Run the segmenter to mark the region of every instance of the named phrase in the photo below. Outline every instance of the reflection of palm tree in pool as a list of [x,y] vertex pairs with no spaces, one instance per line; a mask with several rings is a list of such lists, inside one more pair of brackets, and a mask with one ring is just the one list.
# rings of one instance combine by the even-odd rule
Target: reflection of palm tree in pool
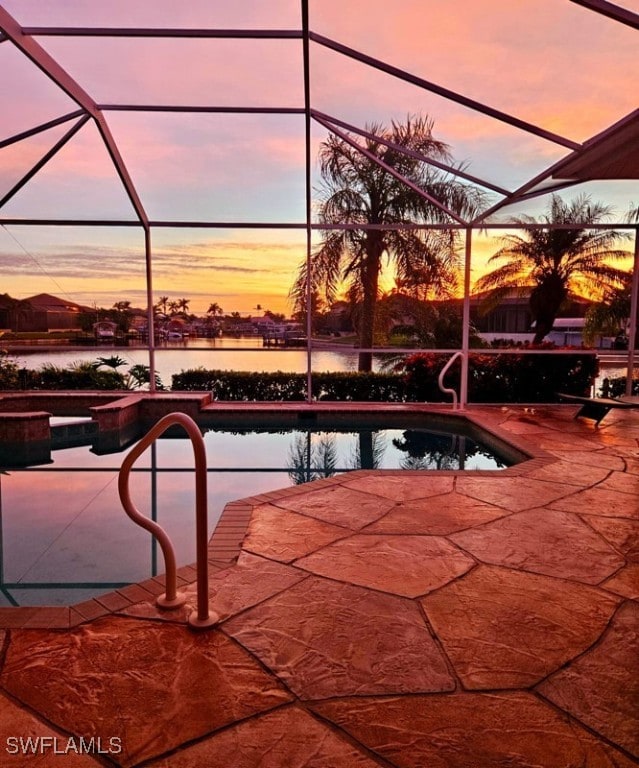
[[374,469],[379,467],[386,447],[378,432],[367,430],[358,433],[356,442],[341,471],[338,464],[338,453],[337,440],[334,435],[311,433],[297,434],[289,450],[288,474],[295,485],[323,478],[330,477],[345,469]]
[[305,435],[297,434],[294,441],[289,450],[289,476],[295,485],[334,475],[337,469],[337,451],[334,438],[324,435],[315,435],[309,431]]
[[407,454],[400,463],[401,469],[429,469],[433,470],[464,469],[468,460],[476,456],[484,456],[492,459],[497,467],[502,467],[506,464],[487,449],[481,446],[469,437],[452,434],[448,435],[420,430],[405,430],[401,439],[393,439],[393,446]]
[[[405,451],[407,455],[401,462],[401,469],[434,469],[441,470],[456,469],[460,466],[459,447],[459,440],[466,440],[455,435],[445,435],[415,430],[405,430],[402,439],[393,439],[393,444],[398,450]],[[468,450],[464,450],[465,456],[468,456]]]
[[356,447],[351,457],[351,469],[378,469],[381,465],[386,446],[380,434],[377,432],[369,430],[359,431]]

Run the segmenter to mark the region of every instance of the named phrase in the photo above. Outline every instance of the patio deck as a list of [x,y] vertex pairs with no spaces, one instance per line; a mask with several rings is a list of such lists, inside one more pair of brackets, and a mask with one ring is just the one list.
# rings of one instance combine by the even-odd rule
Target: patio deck
[[[195,633],[186,627],[186,609],[160,614],[152,600],[161,580],[151,580],[72,609],[6,609],[0,611],[2,651],[0,673],[0,744],[3,765],[74,766],[108,765],[204,768],[325,768],[389,766],[417,768],[631,766],[639,763],[639,412],[614,411],[598,426],[573,418],[575,406],[525,408],[472,407],[472,414],[533,447],[539,458],[502,473],[451,473],[356,472],[229,505],[215,545],[217,571],[211,574],[211,606],[222,618],[213,630]],[[193,569],[182,569],[183,582],[194,605]],[[35,738],[40,762],[24,754],[27,737]],[[81,754],[91,744],[94,755]]]

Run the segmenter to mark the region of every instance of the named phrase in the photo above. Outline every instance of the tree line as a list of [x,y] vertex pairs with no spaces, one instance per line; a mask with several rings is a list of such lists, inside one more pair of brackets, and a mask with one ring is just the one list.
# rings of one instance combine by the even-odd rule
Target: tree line
[[[302,263],[290,294],[298,312],[305,315],[307,303],[332,302],[341,291],[352,308],[359,346],[359,371],[370,371],[377,330],[380,323],[380,275],[384,267],[391,267],[401,294],[423,302],[432,299],[448,299],[459,293],[460,231],[444,225],[470,220],[486,205],[486,192],[457,175],[465,166],[454,161],[449,146],[433,136],[434,122],[428,117],[408,117],[406,121],[368,126],[363,146],[355,144],[355,137],[330,135],[320,146],[318,160],[320,174],[318,220],[324,226],[319,244],[312,252],[310,272]],[[629,273],[613,265],[631,254],[618,246],[630,236],[626,232],[600,227],[611,219],[612,209],[583,195],[568,202],[553,193],[546,213],[539,217],[521,216],[512,220],[522,234],[507,234],[488,263],[493,267],[476,282],[473,290],[485,293],[484,311],[492,309],[511,291],[529,295],[529,305],[534,324],[534,345],[546,337],[570,292],[595,297],[598,309],[590,321],[589,332],[625,321],[629,314]],[[639,208],[629,214],[639,221]]]

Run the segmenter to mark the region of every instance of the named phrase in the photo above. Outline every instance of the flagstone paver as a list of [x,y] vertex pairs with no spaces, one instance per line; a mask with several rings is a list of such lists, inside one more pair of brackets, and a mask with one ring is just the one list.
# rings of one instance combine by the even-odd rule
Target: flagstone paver
[[297,561],[296,566],[313,573],[346,582],[408,597],[418,597],[439,588],[469,570],[475,564],[473,560],[444,539],[438,537],[359,534],[337,542],[328,546],[316,553]]
[[424,609],[465,687],[469,689],[485,689],[526,687],[536,683],[588,648],[601,636],[618,603],[616,598],[592,587],[529,573],[524,573],[493,566],[478,566],[463,577],[421,600]]
[[104,744],[114,736],[122,741],[122,765],[131,765],[162,753],[223,726],[269,709],[290,699],[291,695],[248,654],[227,637],[216,631],[194,635],[184,627],[130,619],[104,618],[63,634],[40,630],[14,630],[0,679],[0,685],[24,704],[40,711],[47,720],[65,730],[87,737],[101,737]]
[[586,765],[601,768],[630,768],[634,763],[617,750],[599,741],[552,708],[545,705],[530,693],[482,694],[464,693],[449,695],[386,698],[326,702],[313,705],[315,711],[337,724],[353,737],[395,765],[407,768],[499,768],[503,766],[521,766],[551,768],[581,768]]
[[54,729],[0,693],[0,748],[2,756],[0,763],[6,768],[31,765],[37,768],[61,768],[63,764],[72,768],[95,768],[103,764],[97,755],[93,757],[88,750],[119,754],[120,748],[119,741],[86,743],[86,750],[79,740],[61,731]]
[[363,493],[353,488],[334,486],[325,489],[317,490],[312,490],[279,500],[276,506],[316,518],[332,524],[355,530],[360,528],[378,519],[395,505],[394,501],[368,493]]
[[601,483],[598,486],[599,489],[608,490],[613,490],[623,492],[630,494],[635,494],[639,493],[639,479],[636,475],[628,474],[622,472],[614,471]]
[[393,473],[385,472],[376,476],[356,478],[345,483],[346,488],[362,490],[388,499],[405,501],[411,499],[425,498],[451,492],[454,486],[454,477],[444,475],[435,475],[431,477],[423,477],[420,473],[412,472],[403,473],[397,472]]
[[499,506],[513,512],[539,507],[564,496],[574,491],[572,487],[567,488],[554,482],[550,482],[523,477],[497,477],[488,482],[483,478],[461,477],[457,479],[456,487],[457,491],[482,501]]
[[[560,456],[569,455],[574,451],[579,457],[585,452],[593,450],[593,438],[582,435],[583,425],[578,434],[570,434],[560,433],[558,434],[550,433],[546,436],[541,436],[538,444],[540,448]],[[596,447],[601,447],[599,443]]]
[[582,487],[587,487],[604,480],[611,474],[611,469],[597,464],[593,465],[585,464],[580,467],[579,472],[575,472],[574,467],[574,462],[571,456],[570,460],[566,459],[546,464],[541,468],[525,473],[527,477],[534,479],[556,482],[557,477],[561,477],[563,483]]
[[583,515],[582,518],[604,538],[630,561],[639,563],[639,520],[632,520],[616,518],[601,517],[594,515]]
[[[477,406],[469,409],[472,417],[498,434],[511,434],[515,445],[535,458],[509,470],[494,472],[359,471],[230,503],[210,546],[209,603],[219,620],[215,627],[198,633],[184,625],[196,602],[194,567],[179,569],[186,604],[174,611],[159,611],[153,597],[164,590],[163,576],[69,609],[0,609],[0,688],[0,764],[10,766],[104,765],[211,768],[426,768],[628,768],[639,763],[639,647],[639,414],[632,411],[611,412],[600,426],[574,417],[574,406],[526,407]],[[6,755],[6,738],[23,735],[65,739],[63,744],[117,737],[122,745],[118,754]]]
[[[305,578],[306,574],[282,564],[242,551],[235,565],[209,575],[209,608],[221,621],[255,605]],[[169,611],[159,609],[154,602],[143,602],[130,607],[124,611],[125,615],[185,622],[197,604],[197,593],[196,584],[192,583],[183,590],[187,598],[186,602],[180,609]]]
[[578,659],[540,685],[538,690],[549,699],[587,725],[624,748],[639,759],[639,676],[636,671],[639,658],[639,604],[628,603],[620,608],[614,618],[608,631],[599,643]]
[[623,517],[639,519],[639,507],[636,502],[637,497],[629,494],[614,490],[608,490],[598,487],[594,487],[565,497],[550,504],[548,508],[570,512],[583,513],[612,517]]
[[[340,526],[336,526],[270,505],[260,505],[254,510],[243,545],[245,550],[284,562],[290,562],[348,535],[349,531]],[[277,535],[273,536],[273,531],[277,531]]]
[[[594,467],[609,471],[611,470],[624,471],[625,467],[625,463],[623,458],[606,452],[599,447],[595,446],[595,449],[590,451],[570,451],[567,465],[567,469],[571,476],[579,477],[583,475],[583,467]],[[551,479],[556,479],[559,473],[555,473]],[[548,467],[552,474],[553,464]],[[562,475],[562,481],[566,477]]]
[[224,630],[255,655],[302,699],[322,698],[333,696],[453,690],[455,684],[442,654],[429,632],[417,606],[413,602],[349,585],[313,577],[224,624]]
[[567,513],[536,509],[515,514],[503,519],[451,535],[451,540],[483,562],[513,567],[532,572],[574,580],[589,584],[597,584],[611,575],[625,564],[624,558],[576,516]]
[[508,514],[507,510],[453,491],[447,494],[400,502],[383,517],[365,528],[365,533],[403,534],[401,533],[444,535],[490,521]]
[[379,768],[379,763],[372,759],[329,726],[322,724],[311,715],[295,707],[287,707],[248,721],[210,737],[200,743],[188,747],[178,754],[149,764],[149,768],[343,768]]
[[639,563],[631,563],[619,571],[612,577],[604,582],[601,586],[615,593],[634,600],[639,600]]

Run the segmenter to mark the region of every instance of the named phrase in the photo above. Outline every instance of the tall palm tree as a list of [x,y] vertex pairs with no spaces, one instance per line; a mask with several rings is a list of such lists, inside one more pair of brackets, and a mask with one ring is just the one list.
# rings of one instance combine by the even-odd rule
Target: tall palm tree
[[161,296],[158,301],[155,307],[157,311],[161,311],[162,314],[166,316],[168,314],[169,296]]
[[[365,140],[366,155],[343,138],[331,134],[320,146],[318,161],[321,175],[319,222],[325,224],[388,225],[390,229],[361,229],[327,230],[313,256],[310,276],[304,264],[290,293],[297,305],[301,305],[310,279],[311,290],[322,292],[329,304],[334,300],[338,291],[345,288],[351,297],[356,296],[360,306],[358,328],[360,348],[373,347],[380,272],[385,260],[393,264],[397,275],[407,280],[429,280],[431,292],[435,294],[449,293],[455,289],[458,269],[457,232],[453,230],[411,230],[390,228],[405,223],[452,223],[451,215],[417,192],[416,187],[462,218],[472,215],[484,197],[482,192],[420,159],[427,156],[442,163],[452,163],[448,146],[432,136],[433,121],[427,117],[408,117],[405,123],[392,123],[390,128],[379,125],[368,126],[368,132],[392,145],[370,137]],[[359,353],[359,370],[371,370],[372,357],[371,353]],[[379,165],[371,155],[410,182],[411,187]]]
[[[475,284],[476,291],[489,291],[487,306],[495,306],[510,289],[530,290],[530,309],[535,325],[534,343],[540,343],[552,329],[554,321],[570,291],[599,297],[607,290],[622,285],[626,273],[611,265],[609,261],[629,257],[629,252],[614,247],[618,241],[627,237],[625,233],[596,227],[610,218],[612,209],[599,203],[591,203],[589,196],[582,195],[567,203],[559,195],[553,195],[547,213],[537,219],[527,216],[516,219],[525,236],[509,234],[502,239],[503,247],[490,258],[489,263],[503,261],[502,265],[482,276]],[[568,229],[531,226],[539,224],[557,225],[574,224],[574,228]]]

